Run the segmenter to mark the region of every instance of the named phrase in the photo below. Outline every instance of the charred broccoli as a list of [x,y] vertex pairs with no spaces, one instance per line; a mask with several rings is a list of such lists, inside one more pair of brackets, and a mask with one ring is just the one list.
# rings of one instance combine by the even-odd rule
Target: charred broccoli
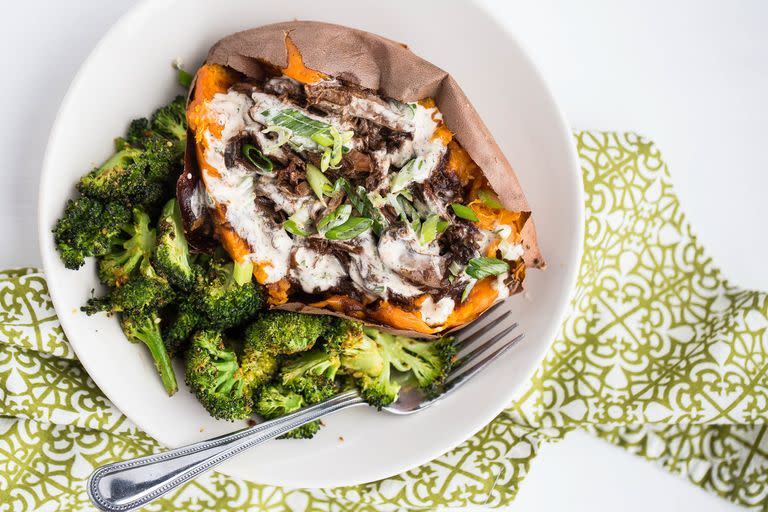
[[[302,396],[279,385],[271,385],[262,389],[255,404],[256,413],[264,419],[269,420],[292,413],[304,407],[305,402]],[[320,428],[319,421],[313,421],[295,429],[279,437],[281,438],[307,439],[311,438],[317,433]]]
[[279,364],[276,356],[266,353],[254,351],[245,351],[241,359],[241,367],[244,377],[252,384],[252,388],[255,389],[268,383],[274,378],[277,373]]
[[190,259],[190,254],[182,222],[180,209],[176,200],[172,199],[165,204],[157,224],[158,235],[154,258],[155,267],[160,274],[164,276],[174,285],[186,291],[190,290],[195,281],[195,271]]
[[78,187],[79,191],[85,195],[106,201],[119,201],[129,205],[149,205],[157,203],[164,194],[164,186],[156,181],[149,180],[147,163],[158,157],[167,158],[167,156],[148,154],[142,149],[129,145],[124,140],[120,139],[116,143],[116,152],[100,166],[81,178]]
[[77,269],[84,264],[85,257],[105,255],[110,251],[113,239],[122,233],[123,226],[131,222],[131,210],[118,203],[105,203],[89,197],[82,197],[67,202],[63,216],[58,220],[53,230],[55,242],[64,264],[68,269]]
[[365,334],[371,337],[378,344],[384,358],[398,371],[412,374],[420,388],[429,395],[438,395],[451,368],[455,351],[455,346],[452,338],[443,338],[432,340],[418,340],[407,337],[384,333],[375,329],[365,328]]
[[353,376],[363,374],[374,377],[380,375],[384,368],[385,361],[376,341],[364,333],[361,324],[356,324],[357,326],[349,334],[339,346],[339,350],[341,357],[341,364],[344,369]]
[[111,289],[110,293],[103,297],[95,297],[89,300],[82,310],[90,315],[99,312],[141,312],[151,309],[159,309],[171,303],[175,297],[174,292],[167,280],[156,274],[149,265],[147,268],[131,276],[122,286]]
[[310,349],[324,332],[327,324],[326,317],[282,311],[276,311],[260,315],[246,330],[245,337],[246,346],[251,345],[254,349],[275,354],[292,354]]
[[323,334],[326,349],[338,351],[345,345],[355,344],[359,338],[363,335],[363,327],[362,323],[337,317],[328,317],[326,328]]
[[338,390],[335,381],[336,374],[340,367],[339,356],[333,353],[329,353],[321,349],[314,349],[294,356],[284,362],[280,370],[279,377],[280,381],[285,388],[300,394],[308,404],[315,404],[333,396]]
[[201,325],[202,318],[195,308],[193,303],[187,299],[178,304],[172,311],[172,316],[163,329],[163,338],[167,349],[172,356],[176,355],[184,346],[186,342]]
[[155,243],[155,230],[149,227],[150,217],[143,211],[137,208],[133,212],[133,222],[123,225],[121,234],[112,240],[112,251],[99,260],[98,269],[99,278],[103,283],[113,287],[120,286],[126,282],[131,274],[138,268],[147,268]]
[[382,351],[383,363],[381,372],[377,375],[373,376],[366,373],[362,373],[356,374],[357,381],[361,395],[370,405],[380,409],[392,403],[397,399],[401,386],[393,377],[391,361],[386,353]]
[[171,103],[157,110],[153,115],[151,124],[153,129],[159,133],[169,138],[181,141],[186,141],[187,124],[186,123],[186,99],[179,94]]
[[193,338],[185,358],[185,379],[187,384],[209,413],[216,418],[230,420],[244,419],[251,416],[253,405],[251,384],[244,377],[240,369],[235,352],[226,348],[220,333],[213,331],[199,331]]
[[178,389],[175,376],[169,355],[165,347],[159,328],[160,319],[156,311],[150,310],[146,312],[126,314],[121,315],[121,326],[127,338],[133,342],[142,342],[147,346],[154,360],[164,386],[169,396],[174,394]]
[[242,284],[238,283],[238,274],[242,272],[243,265],[230,262],[211,261],[206,272],[200,273],[196,280],[193,296],[197,310],[205,316],[206,325],[220,329],[225,329],[233,327],[253,317],[264,305],[264,295],[262,287],[251,280],[248,272],[249,279]]

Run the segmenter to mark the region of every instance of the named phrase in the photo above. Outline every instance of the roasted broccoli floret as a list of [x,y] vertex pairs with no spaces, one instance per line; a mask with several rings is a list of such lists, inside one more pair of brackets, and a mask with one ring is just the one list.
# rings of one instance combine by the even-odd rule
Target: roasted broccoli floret
[[280,369],[279,379],[283,386],[292,391],[301,394],[308,404],[318,403],[334,395],[338,389],[334,380],[340,365],[339,356],[334,353],[330,353],[320,349],[315,349],[308,352],[298,354],[286,360]]
[[112,240],[122,233],[124,225],[131,222],[131,210],[117,203],[105,203],[89,197],[81,197],[67,202],[63,216],[58,220],[53,230],[54,239],[64,264],[67,268],[76,269],[83,265],[85,257],[105,255],[111,250]]
[[274,378],[277,373],[279,364],[277,357],[271,354],[250,349],[246,346],[241,358],[241,370],[244,377],[251,385],[254,390],[268,383]]
[[150,351],[161,378],[163,384],[169,396],[174,394],[177,390],[177,384],[170,358],[163,341],[159,327],[160,319],[156,311],[150,310],[146,312],[123,314],[120,320],[122,329],[129,341],[144,343]]
[[156,203],[164,194],[164,186],[156,181],[149,180],[147,163],[154,160],[147,157],[145,150],[127,144],[120,139],[116,144],[118,148],[116,152],[100,166],[81,178],[77,188],[85,195],[106,201],[119,201],[129,205],[148,205]]
[[242,375],[235,352],[227,349],[223,342],[222,335],[215,331],[199,331],[193,338],[185,358],[185,379],[188,386],[211,415],[216,418],[230,420],[245,419],[251,415],[253,406],[252,391],[249,384]]
[[169,353],[173,356],[178,353],[196,330],[203,327],[202,316],[195,308],[192,302],[187,299],[178,304],[172,312],[170,320],[163,330],[163,338]]
[[326,317],[281,311],[275,311],[260,315],[246,330],[245,339],[246,346],[251,345],[254,349],[275,354],[292,354],[310,349],[324,332],[327,321]]
[[190,290],[195,281],[195,271],[190,259],[190,255],[181,217],[180,209],[176,200],[172,199],[165,204],[157,224],[158,235],[154,258],[155,267],[160,274],[164,276],[174,285],[186,291]]
[[[152,130],[150,125],[150,121],[146,118],[140,118],[132,121],[129,126],[125,139],[125,143],[129,145],[137,148],[141,147],[146,139],[152,135]],[[117,149],[120,149],[120,142],[118,139],[117,144]]]
[[419,387],[429,395],[438,395],[452,365],[455,349],[452,337],[430,340],[418,340],[407,337],[384,333],[374,329],[366,328],[365,333],[377,342],[384,357],[398,371],[411,373],[416,380]]
[[357,380],[361,395],[370,405],[380,409],[392,403],[397,399],[401,386],[393,377],[392,371],[392,365],[386,353],[382,351],[383,363],[382,370],[378,375],[374,376],[361,372],[357,374]]
[[159,309],[174,301],[175,295],[168,281],[155,273],[151,266],[131,276],[122,286],[112,289],[107,296],[89,299],[87,305],[80,309],[90,315],[101,311],[108,312],[141,312],[151,309]]
[[262,307],[264,303],[264,295],[262,287],[252,281],[249,273],[245,284],[238,284],[238,273],[242,267],[231,262],[211,261],[208,266],[208,270],[197,277],[193,295],[196,307],[206,318],[208,324],[212,327],[223,329],[231,328],[253,317]]
[[121,234],[112,240],[112,251],[104,256],[98,263],[98,274],[101,282],[113,287],[120,286],[126,282],[131,274],[138,268],[146,268],[149,264],[150,258],[155,245],[155,230],[149,227],[150,217],[143,211],[137,208],[133,212],[133,222],[123,225]]
[[139,163],[144,166],[147,180],[152,183],[156,183],[161,186],[161,190],[165,191],[165,183],[169,181],[172,177],[175,179],[180,171],[184,147],[182,142],[165,138],[158,135],[155,135],[145,140],[143,147],[143,153]]
[[355,376],[360,376],[362,373],[372,377],[377,377],[383,371],[385,362],[378,345],[375,340],[365,334],[361,328],[355,329],[353,335],[347,336],[340,345],[339,350],[341,357],[341,364],[345,371]]
[[[271,385],[262,389],[255,404],[256,413],[266,420],[269,420],[292,413],[302,408],[306,404],[302,396],[279,385]],[[284,438],[307,439],[311,438],[316,434],[320,427],[319,421],[313,421],[295,429],[279,437]]]
[[359,322],[354,321],[337,317],[328,317],[326,328],[323,334],[326,349],[330,351],[339,351],[343,345],[347,345],[356,344],[358,339],[363,335],[363,324]]
[[165,136],[170,138],[174,138],[180,141],[185,141],[187,128],[186,119],[186,99],[179,94],[171,103],[159,109],[153,114],[152,121],[152,128],[156,131]]

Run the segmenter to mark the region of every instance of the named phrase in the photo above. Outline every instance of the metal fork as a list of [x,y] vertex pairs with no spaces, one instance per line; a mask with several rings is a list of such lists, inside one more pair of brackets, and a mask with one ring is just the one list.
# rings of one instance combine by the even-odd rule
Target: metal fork
[[[347,408],[366,404],[356,389],[338,394],[325,401],[271,421],[267,421],[242,430],[154,455],[108,464],[98,468],[90,475],[87,485],[88,496],[97,508],[110,512],[123,512],[135,509],[150,502],[245,450],[281,435],[307,423]],[[458,357],[445,384],[445,391],[439,396],[429,399],[416,388],[402,388],[396,402],[382,409],[387,412],[400,415],[412,414],[430,407],[450,396],[513,346],[523,335],[511,336],[518,324],[510,320],[510,312],[501,310],[502,302],[494,306],[479,320],[458,332],[455,339]]]

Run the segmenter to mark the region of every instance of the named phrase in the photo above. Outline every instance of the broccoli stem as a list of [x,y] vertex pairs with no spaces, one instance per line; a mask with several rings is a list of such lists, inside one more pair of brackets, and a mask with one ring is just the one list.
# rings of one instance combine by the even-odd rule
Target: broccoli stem
[[242,262],[235,262],[234,265],[233,276],[236,283],[240,286],[244,285],[252,281],[253,273],[253,264],[250,259]]

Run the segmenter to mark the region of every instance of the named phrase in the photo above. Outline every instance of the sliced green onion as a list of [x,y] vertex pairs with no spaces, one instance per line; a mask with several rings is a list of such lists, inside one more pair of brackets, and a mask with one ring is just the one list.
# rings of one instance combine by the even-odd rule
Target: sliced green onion
[[273,133],[277,134],[277,141],[270,141],[269,147],[264,147],[264,150],[268,152],[272,150],[280,147],[289,141],[291,136],[293,132],[289,129],[285,127],[275,125],[271,125],[260,132],[266,134]]
[[509,271],[509,264],[505,261],[496,258],[484,257],[480,257],[470,259],[465,270],[468,275],[476,279],[480,279],[491,276],[501,275]]
[[352,206],[348,204],[342,204],[331,212],[320,219],[316,225],[319,232],[321,233],[343,224],[350,218],[352,210]]
[[[271,124],[285,127],[289,129],[296,135],[311,138],[318,133],[327,132],[331,127],[331,125],[309,117],[301,113],[294,109],[287,109],[279,111],[271,120]],[[263,111],[262,115],[269,118],[269,111]]]
[[285,221],[283,223],[283,228],[288,232],[294,235],[304,237],[309,236],[309,227],[310,215],[309,208],[303,207],[298,210]]
[[502,209],[503,207],[499,201],[496,195],[490,190],[483,188],[478,191],[478,196],[483,203],[487,206],[494,209]]
[[338,240],[349,240],[355,238],[369,229],[373,224],[373,220],[365,217],[351,217],[344,223],[329,230],[325,234],[326,239]]
[[283,222],[282,227],[288,232],[294,235],[299,236],[305,237],[309,236],[309,232],[304,229],[293,219],[290,218]]
[[248,283],[252,281],[253,275],[253,262],[249,259],[241,262],[234,262],[233,277],[236,283],[241,286]]
[[469,296],[477,281],[475,280],[471,280],[465,288],[462,294],[461,299],[461,303],[464,303]]
[[323,131],[312,134],[310,138],[319,145],[323,147],[329,147],[333,145],[334,139],[330,136],[328,132]]
[[320,163],[320,170],[324,173],[330,166],[331,162],[332,152],[330,148],[326,148],[323,152]]
[[436,214],[430,214],[427,218],[421,225],[419,233],[419,240],[422,245],[428,244],[435,240],[439,234],[443,232],[448,226],[448,222],[440,218],[440,216]]
[[470,221],[475,222],[479,221],[477,214],[470,208],[464,205],[457,203],[452,203],[451,207],[454,212],[456,216]]
[[265,157],[261,151],[255,146],[251,144],[243,144],[242,149],[242,155],[252,164],[261,171],[268,172],[273,172],[273,164],[269,158]]
[[329,179],[314,165],[308,163],[306,166],[306,176],[311,188],[323,205],[326,205],[324,195],[326,191],[333,188],[333,186]]
[[343,142],[341,134],[334,128],[330,128],[330,133],[333,139],[333,146],[332,148],[330,164],[336,166],[341,162],[342,156],[342,152]]
[[398,193],[407,187],[415,178],[415,173],[416,167],[419,161],[424,162],[419,158],[414,158],[405,164],[398,173],[394,175],[390,183],[390,189],[391,193]]

